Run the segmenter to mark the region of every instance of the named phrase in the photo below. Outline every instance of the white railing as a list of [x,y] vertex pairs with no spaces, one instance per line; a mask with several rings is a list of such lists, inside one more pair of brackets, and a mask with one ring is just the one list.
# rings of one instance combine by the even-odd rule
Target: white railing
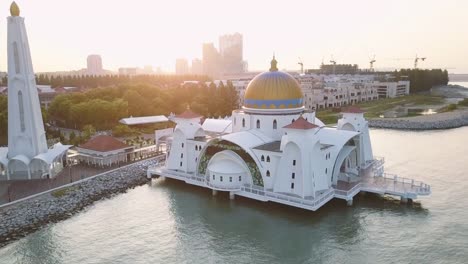
[[334,196],[334,191],[330,190],[322,194],[314,199],[308,199],[282,194],[277,193],[269,191],[268,191],[250,186],[244,186],[240,188],[242,191],[249,192],[254,194],[272,198],[274,198],[288,202],[315,207],[316,207],[320,205],[325,201],[330,198]]
[[354,196],[356,191],[357,192],[360,191],[361,186],[362,188],[362,183],[358,183],[349,190],[347,191],[335,189],[334,192],[335,195],[338,195],[347,197]]
[[431,186],[420,181],[415,181],[417,180],[402,177],[398,177],[398,176],[394,174],[384,173],[383,175],[384,179],[393,180],[395,184],[396,183],[399,183],[411,185],[411,188],[413,188],[418,191],[425,193],[429,193],[431,189]]
[[237,191],[241,190],[241,187],[219,187],[214,185],[210,182],[209,181],[205,184],[213,189],[223,191]]

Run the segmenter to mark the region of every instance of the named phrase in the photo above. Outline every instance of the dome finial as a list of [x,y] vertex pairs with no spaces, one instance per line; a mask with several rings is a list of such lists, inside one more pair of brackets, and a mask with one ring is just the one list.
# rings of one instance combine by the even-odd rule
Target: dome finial
[[18,6],[15,1],[13,1],[10,7],[10,11],[11,15],[12,16],[16,17],[20,15],[20,10]]
[[277,62],[275,58],[275,53],[273,53],[273,58],[271,62],[271,66],[270,71],[278,71],[277,64]]

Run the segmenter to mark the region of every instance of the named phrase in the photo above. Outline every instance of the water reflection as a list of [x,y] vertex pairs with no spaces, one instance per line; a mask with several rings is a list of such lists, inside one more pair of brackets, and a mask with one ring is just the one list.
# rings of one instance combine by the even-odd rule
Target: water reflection
[[[217,257],[228,259],[231,254],[236,251],[237,244],[242,243],[241,248],[249,248],[260,252],[269,251],[274,260],[291,261],[291,256],[297,256],[299,261],[315,259],[319,253],[322,257],[329,254],[323,250],[324,245],[329,245],[340,251],[347,252],[349,246],[362,243],[367,237],[367,228],[373,224],[366,221],[366,217],[370,214],[386,214],[394,217],[403,215],[423,218],[428,215],[429,211],[422,207],[420,203],[400,204],[400,201],[386,196],[382,197],[372,194],[356,195],[354,207],[348,207],[344,201],[335,199],[330,202],[318,211],[313,212],[270,202],[266,203],[237,196],[234,201],[229,200],[227,193],[218,193],[217,197],[212,196],[210,190],[193,186],[174,180],[167,179],[163,181],[158,180],[158,188],[167,188],[171,203],[171,212],[177,216],[176,227],[182,239],[180,241],[184,248],[195,248],[194,239],[190,236],[196,236],[195,242],[205,250],[212,250]],[[192,200],[200,201],[193,206]],[[248,259],[249,253],[241,257]],[[316,248],[322,249],[317,253]]]

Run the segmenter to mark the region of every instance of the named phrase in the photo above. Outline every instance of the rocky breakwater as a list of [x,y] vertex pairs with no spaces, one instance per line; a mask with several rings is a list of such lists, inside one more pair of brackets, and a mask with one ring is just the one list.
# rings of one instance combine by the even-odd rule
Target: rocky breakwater
[[147,183],[146,172],[147,168],[155,162],[154,160],[146,160],[112,171],[102,174],[94,178],[91,178],[67,187],[18,203],[0,209],[0,247],[37,230],[47,224],[57,222],[68,218],[94,202],[101,199],[110,197],[113,195],[124,192],[129,189]]
[[464,126],[468,126],[468,110],[461,110],[457,111],[413,117],[401,118],[389,118],[369,119],[369,126],[375,128],[383,128],[405,130],[428,130],[445,129],[456,128]]

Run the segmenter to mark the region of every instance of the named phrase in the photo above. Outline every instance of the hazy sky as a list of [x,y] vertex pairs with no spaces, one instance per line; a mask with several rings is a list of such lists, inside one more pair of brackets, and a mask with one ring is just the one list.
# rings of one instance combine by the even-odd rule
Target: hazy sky
[[[445,0],[441,1],[423,0],[341,0],[289,0],[285,1],[267,0],[212,0],[131,0],[16,0],[26,21],[35,71],[73,70],[86,67],[87,54],[101,54],[105,69],[115,70],[120,67],[151,65],[155,67],[160,66],[167,71],[174,71],[175,58],[182,57],[189,59],[200,57],[202,42],[214,42],[218,47],[218,36],[227,33],[241,32],[244,36],[244,58],[248,61],[250,70],[267,70],[273,51],[276,53],[280,68],[299,69],[297,62],[301,56],[306,68],[316,68],[323,61],[328,62],[332,54],[338,63],[356,63],[363,67],[368,67],[369,57],[376,53],[376,68],[389,67],[412,67],[413,60],[395,60],[399,58],[414,58],[416,54],[429,57],[420,67],[446,67],[451,72],[468,73],[468,0]],[[2,1],[0,7],[1,24],[0,29],[0,71],[6,71],[6,18],[9,14],[10,2]]]

